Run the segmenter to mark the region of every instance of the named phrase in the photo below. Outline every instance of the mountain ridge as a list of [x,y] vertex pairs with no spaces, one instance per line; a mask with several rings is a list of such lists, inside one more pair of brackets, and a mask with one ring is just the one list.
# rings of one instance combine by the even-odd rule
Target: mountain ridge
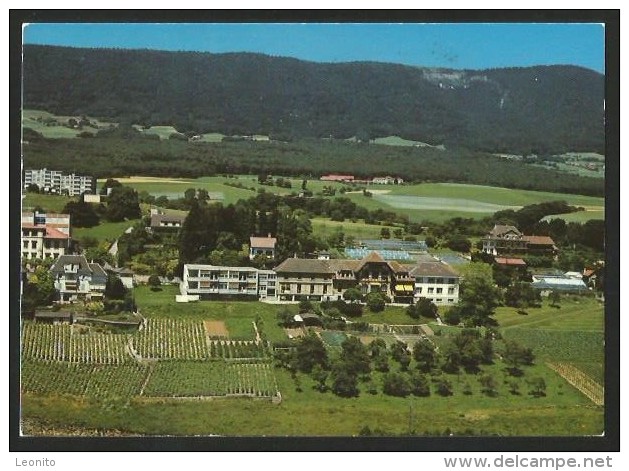
[[24,45],[24,108],[42,109],[64,115],[88,114],[149,125],[168,124],[185,131],[200,132],[218,131],[227,134],[266,134],[285,139],[296,137],[358,137],[363,140],[392,135],[425,142],[492,152],[543,153],[573,151],[604,151],[604,76],[587,68],[571,65],[544,66],[473,70],[425,67],[363,61],[322,63],[249,52],[209,53],[185,51],[178,52],[143,49],[90,49],[55,46]]

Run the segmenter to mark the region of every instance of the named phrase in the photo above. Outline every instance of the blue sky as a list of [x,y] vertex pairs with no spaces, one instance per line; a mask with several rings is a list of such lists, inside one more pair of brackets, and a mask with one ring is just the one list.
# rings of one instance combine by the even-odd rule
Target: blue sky
[[370,23],[332,24],[300,23],[272,24],[253,23],[209,24],[121,23],[115,24],[37,23],[27,25],[24,30],[24,43],[92,47],[141,48],[167,50],[185,50],[214,52],[256,52],[320,62],[363,61],[388,62],[422,66],[465,69],[558,64],[573,64],[604,72],[604,26],[599,24],[486,23],[468,24]]

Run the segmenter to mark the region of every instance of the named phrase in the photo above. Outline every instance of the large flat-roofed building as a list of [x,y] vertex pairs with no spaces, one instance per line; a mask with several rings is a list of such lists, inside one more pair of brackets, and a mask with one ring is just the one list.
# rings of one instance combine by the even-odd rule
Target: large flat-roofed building
[[199,295],[200,299],[224,296],[251,297],[262,300],[276,298],[276,273],[271,270],[262,270],[251,267],[234,267],[197,264],[185,264],[183,272],[183,277],[180,289],[183,295]]
[[61,171],[44,169],[30,169],[24,170],[24,189],[26,189],[31,185],[37,185],[40,191],[51,193],[66,194],[69,196],[77,196],[86,193],[92,194],[96,192],[96,181],[94,177],[72,174],[66,174]]
[[22,212],[21,221],[21,247],[20,251],[22,259],[37,259],[56,258],[64,254],[69,250],[71,238],[70,237],[70,215],[64,214],[29,212]]

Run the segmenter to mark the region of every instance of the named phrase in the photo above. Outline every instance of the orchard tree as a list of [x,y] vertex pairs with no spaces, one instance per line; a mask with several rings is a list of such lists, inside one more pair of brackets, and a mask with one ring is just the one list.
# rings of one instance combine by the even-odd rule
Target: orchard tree
[[418,369],[424,372],[428,372],[432,370],[436,365],[437,359],[437,355],[433,344],[426,340],[422,340],[415,343],[413,350],[413,356],[417,364]]
[[482,326],[495,325],[495,321],[492,316],[494,315],[496,307],[501,304],[502,297],[500,289],[494,283],[491,266],[481,262],[473,262],[461,268],[462,280],[460,285],[459,310],[459,314],[466,325],[477,326]]
[[111,192],[107,199],[107,206],[105,214],[107,219],[112,222],[117,222],[129,219],[135,219],[140,218],[141,214],[139,203],[139,199],[137,191],[129,187],[121,186],[117,186],[112,188]]
[[294,357],[296,366],[299,370],[306,373],[310,373],[315,365],[319,365],[323,368],[327,368],[328,361],[327,352],[323,343],[319,337],[312,331],[309,331],[308,335],[300,338],[294,353]]

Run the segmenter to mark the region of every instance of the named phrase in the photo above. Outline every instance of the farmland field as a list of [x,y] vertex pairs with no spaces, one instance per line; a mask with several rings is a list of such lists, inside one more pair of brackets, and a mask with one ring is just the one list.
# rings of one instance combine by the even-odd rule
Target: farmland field
[[[356,203],[370,210],[381,209],[393,211],[406,215],[413,221],[423,220],[441,222],[454,217],[480,218],[502,209],[517,209],[525,205],[549,201],[563,200],[572,205],[587,207],[589,211],[557,216],[564,219],[582,222],[592,219],[604,219],[604,199],[579,195],[520,190],[477,185],[446,183],[423,183],[407,185],[367,185],[368,189],[373,192],[373,197],[365,197],[361,191],[341,194],[337,191],[335,197],[346,196]],[[206,177],[195,179],[179,179],[148,177],[138,177],[120,178],[119,181],[140,191],[145,191],[156,196],[181,197],[187,188],[202,188],[208,191],[215,200],[228,204],[255,196],[259,189],[277,194],[284,195],[299,191],[304,180],[299,178],[286,178],[291,182],[292,188],[281,188],[274,186],[259,185],[256,175],[237,175],[230,178],[222,176]],[[337,190],[347,185],[341,183],[321,181],[317,179],[309,179],[306,184],[308,189],[315,194],[321,192],[324,186],[331,186]],[[240,184],[245,188],[236,188],[228,184]]]
[[[502,361],[483,366],[483,371],[497,379],[497,394],[494,398],[483,394],[476,375],[442,373],[453,387],[453,396],[442,397],[437,394],[433,383],[431,396],[399,398],[382,394],[383,373],[373,372],[370,382],[359,382],[360,397],[348,399],[316,391],[314,379],[298,372],[299,389],[289,371],[269,364],[267,346],[254,344],[251,323],[259,315],[264,333],[279,340],[288,338],[274,316],[280,306],[254,302],[230,302],[210,301],[182,304],[174,303],[175,286],[165,286],[163,292],[153,292],[147,287],[135,288],[136,301],[148,325],[160,330],[144,349],[156,350],[149,361],[128,361],[118,365],[79,362],[47,361],[32,353],[23,363],[23,417],[50,424],[121,430],[127,433],[182,435],[333,435],[356,435],[365,427],[387,434],[440,433],[447,429],[456,434],[543,435],[598,435],[603,429],[603,410],[548,366],[548,362],[561,363],[573,380],[577,377],[571,365],[600,385],[603,369],[603,311],[595,299],[564,297],[558,310],[547,305],[521,316],[510,308],[500,308],[496,317],[503,336],[534,348],[536,365],[524,367],[525,376],[514,380],[506,375]],[[366,313],[359,321],[411,325],[417,322],[409,318],[402,307],[388,307],[384,313]],[[248,340],[208,340],[203,320],[223,321],[230,332],[248,332]],[[546,384],[546,396],[534,397],[529,394],[529,378],[541,377]],[[461,328],[439,325],[440,334],[431,338],[442,345]],[[347,334],[323,331],[326,343],[339,344]],[[268,399],[281,391],[282,404],[273,404]],[[212,395],[212,401],[167,399],[172,397],[192,399]],[[518,382],[519,394],[509,393],[509,383]],[[40,328],[67,330],[69,326],[36,326]],[[148,332],[129,334],[135,341]],[[53,350],[58,343],[54,337],[48,343]],[[372,337],[382,335],[371,331],[365,335]],[[409,407],[416,411],[409,420]],[[336,346],[330,349],[330,355],[335,356]],[[33,352],[32,344],[23,351]],[[375,388],[376,394],[366,393]],[[396,370],[395,361],[389,363]]]

